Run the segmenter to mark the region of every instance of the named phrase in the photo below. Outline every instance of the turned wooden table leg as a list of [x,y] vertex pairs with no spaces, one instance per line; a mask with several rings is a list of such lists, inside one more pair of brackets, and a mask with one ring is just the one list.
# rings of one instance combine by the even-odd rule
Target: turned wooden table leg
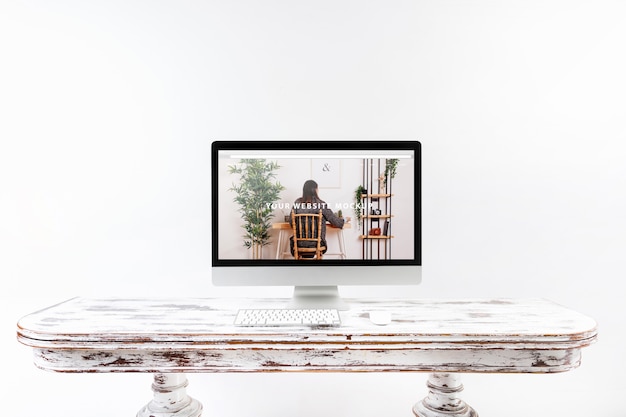
[[456,395],[463,390],[463,386],[458,375],[451,373],[434,373],[430,375],[427,384],[429,391],[428,396],[418,403],[413,408],[413,413],[418,417],[478,417],[477,413]]
[[152,401],[144,407],[137,413],[137,417],[200,417],[202,412],[202,404],[186,394],[186,388],[188,384],[187,377],[183,374],[170,374],[158,373],[154,375],[154,382],[152,386],[154,397]]

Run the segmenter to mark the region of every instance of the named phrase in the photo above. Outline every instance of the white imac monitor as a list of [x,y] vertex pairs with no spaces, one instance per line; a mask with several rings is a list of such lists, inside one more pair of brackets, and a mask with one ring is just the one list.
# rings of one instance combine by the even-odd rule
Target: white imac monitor
[[[240,286],[294,286],[294,303],[304,307],[343,307],[336,287],[350,285],[395,285],[418,284],[421,280],[421,149],[418,141],[386,141],[217,141],[212,143],[211,155],[212,211],[212,280],[215,285]],[[310,226],[311,230],[302,232],[296,224],[296,235],[309,233],[314,241],[294,240],[294,214],[321,215],[321,223],[319,217],[300,218]],[[310,223],[322,224],[318,229]]]

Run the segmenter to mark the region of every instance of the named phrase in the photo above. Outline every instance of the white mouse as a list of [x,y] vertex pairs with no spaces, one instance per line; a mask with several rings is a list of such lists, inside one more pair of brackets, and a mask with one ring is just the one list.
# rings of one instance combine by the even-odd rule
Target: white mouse
[[391,321],[391,313],[387,311],[371,311],[369,314],[370,321],[374,324],[379,325],[388,325]]

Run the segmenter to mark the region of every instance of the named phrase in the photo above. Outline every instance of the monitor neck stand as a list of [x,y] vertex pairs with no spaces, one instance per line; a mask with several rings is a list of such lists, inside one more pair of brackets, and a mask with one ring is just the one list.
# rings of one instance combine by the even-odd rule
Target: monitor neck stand
[[349,305],[340,296],[339,291],[337,286],[296,286],[294,289],[293,296],[289,304],[289,308],[305,309],[316,308],[332,308],[344,311],[349,310]]

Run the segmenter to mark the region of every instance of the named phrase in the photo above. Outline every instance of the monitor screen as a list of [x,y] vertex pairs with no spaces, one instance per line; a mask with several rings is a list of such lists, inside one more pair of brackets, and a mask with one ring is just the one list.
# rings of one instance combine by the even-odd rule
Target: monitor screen
[[421,158],[419,141],[217,141],[212,143],[212,280],[217,285],[287,285],[297,287],[319,287],[343,285],[372,285],[415,284],[421,281]]

